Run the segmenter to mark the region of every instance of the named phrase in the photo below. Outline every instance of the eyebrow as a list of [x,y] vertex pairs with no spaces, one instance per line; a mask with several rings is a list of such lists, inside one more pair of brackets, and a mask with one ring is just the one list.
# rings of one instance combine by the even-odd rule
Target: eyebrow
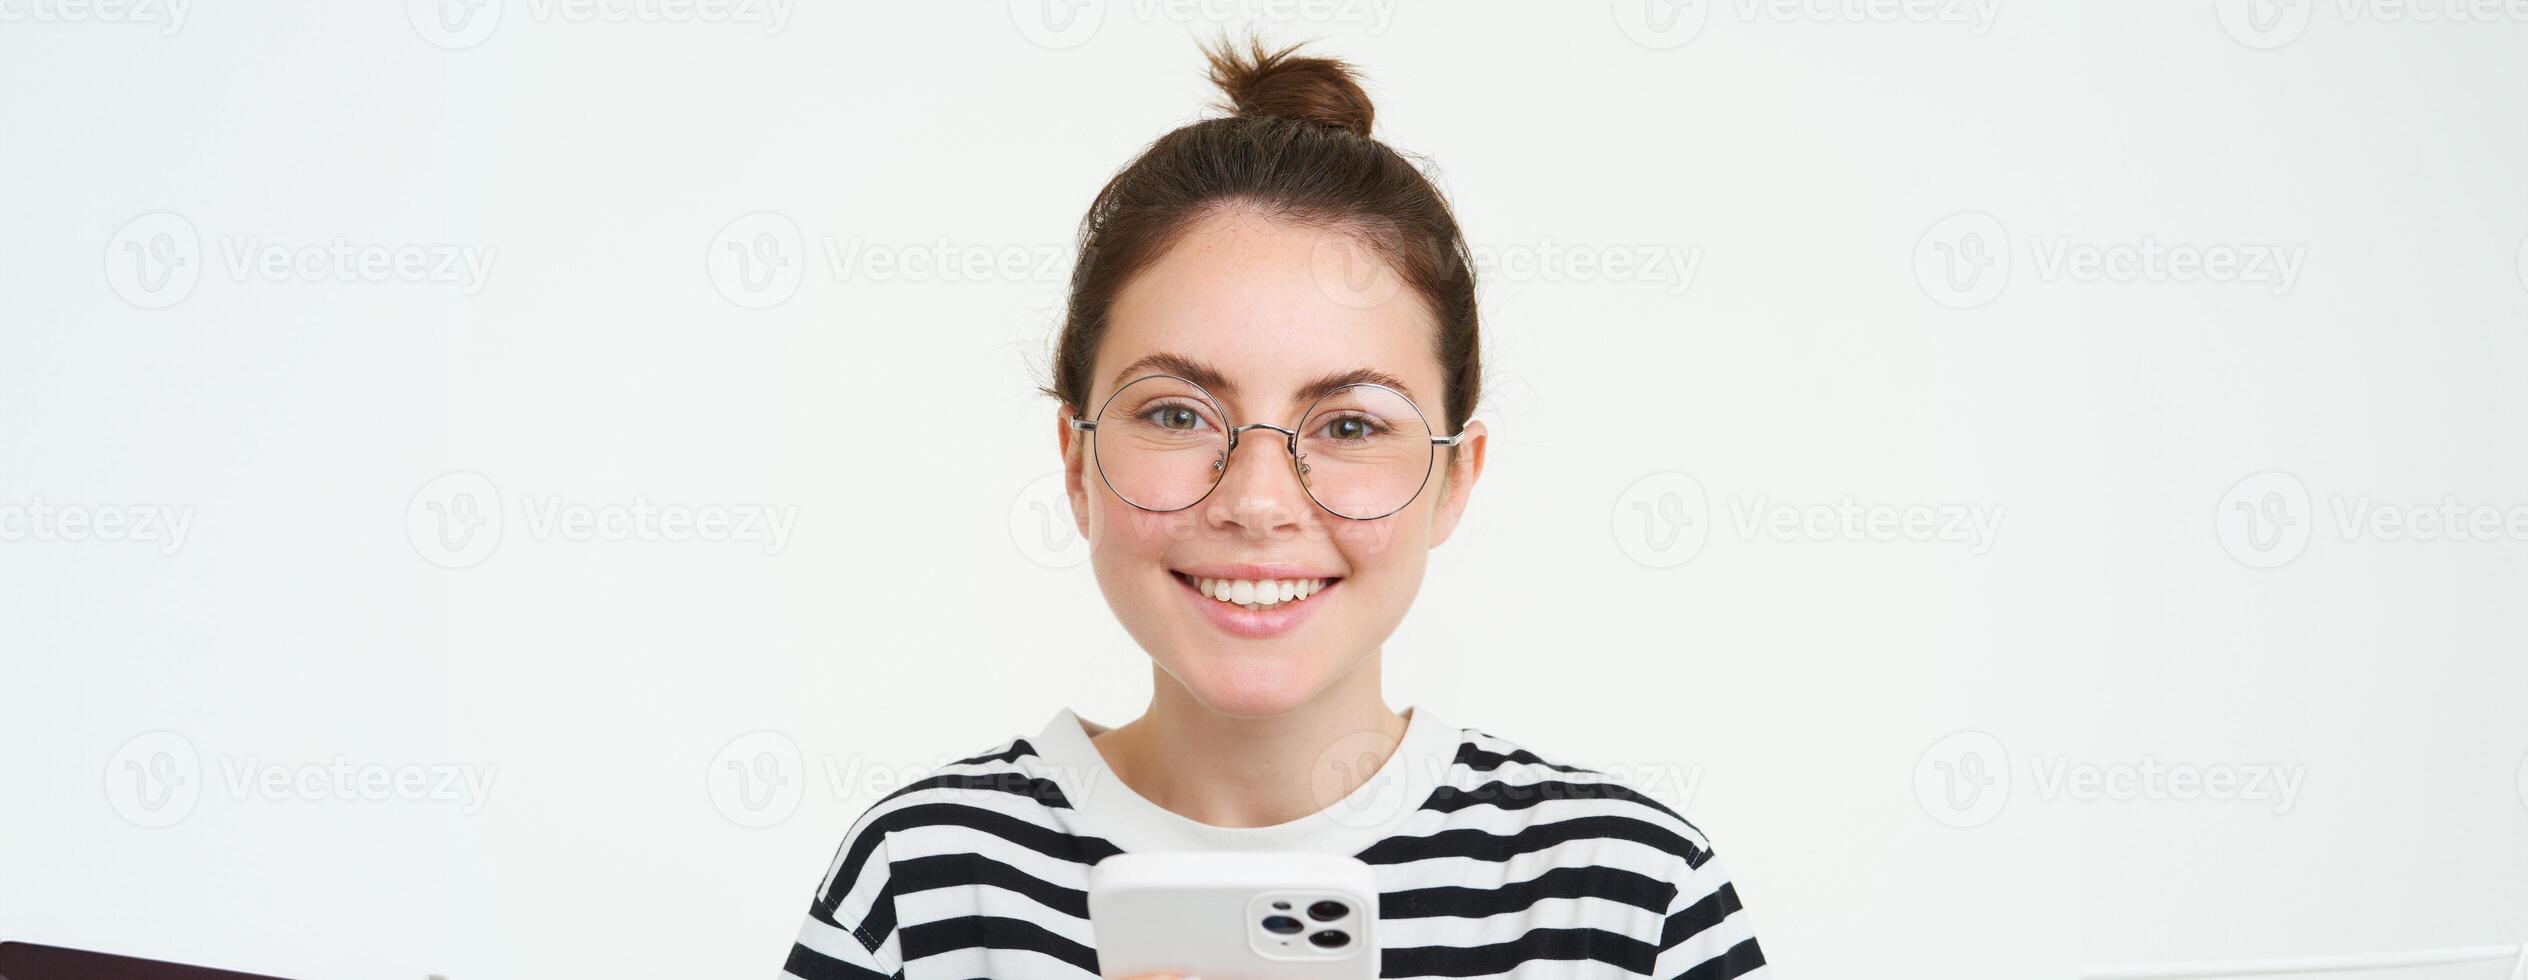
[[[1222,372],[1203,362],[1170,352],[1156,352],[1136,360],[1118,372],[1112,383],[1116,388],[1146,373],[1168,374],[1186,379],[1223,398],[1235,397],[1237,388]],[[1310,402],[1345,386],[1364,383],[1378,384],[1395,390],[1418,405],[1422,402],[1401,379],[1388,372],[1366,367],[1356,367],[1329,373],[1300,386],[1294,393],[1294,400],[1302,404]]]

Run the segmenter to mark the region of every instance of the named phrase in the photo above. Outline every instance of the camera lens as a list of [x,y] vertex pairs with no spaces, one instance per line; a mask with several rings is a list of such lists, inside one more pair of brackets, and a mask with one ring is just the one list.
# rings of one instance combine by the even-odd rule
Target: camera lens
[[1307,910],[1310,917],[1319,921],[1331,921],[1341,918],[1349,912],[1349,907],[1340,902],[1327,900],[1312,903]]
[[1311,934],[1309,938],[1311,943],[1321,948],[1334,948],[1342,946],[1350,942],[1347,934],[1339,930],[1328,929]]
[[1292,917],[1275,915],[1265,918],[1262,924],[1264,928],[1277,934],[1287,935],[1300,932],[1304,927],[1300,921]]

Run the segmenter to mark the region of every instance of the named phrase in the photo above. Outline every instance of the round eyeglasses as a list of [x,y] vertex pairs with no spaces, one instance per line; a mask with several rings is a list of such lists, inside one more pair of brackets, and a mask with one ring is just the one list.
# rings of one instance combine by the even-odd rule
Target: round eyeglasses
[[1184,510],[1202,501],[1222,480],[1242,434],[1256,428],[1278,433],[1306,494],[1323,510],[1349,520],[1376,520],[1400,511],[1418,497],[1435,465],[1439,447],[1456,447],[1464,434],[1438,436],[1413,401],[1384,385],[1362,382],[1334,388],[1311,403],[1296,430],[1260,422],[1229,426],[1217,402],[1192,381],[1169,375],[1149,375],[1122,386],[1101,405],[1094,419],[1068,418],[1071,428],[1091,433],[1091,452],[1102,480],[1120,499],[1141,510],[1162,513]]

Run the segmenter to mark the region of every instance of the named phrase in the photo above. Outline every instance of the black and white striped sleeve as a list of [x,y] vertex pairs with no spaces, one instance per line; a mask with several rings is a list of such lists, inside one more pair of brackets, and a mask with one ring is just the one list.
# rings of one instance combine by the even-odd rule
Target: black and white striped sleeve
[[810,905],[809,913],[790,951],[781,977],[802,980],[885,980],[902,977],[900,945],[896,936],[894,895],[885,829],[865,814],[847,834]]
[[1752,926],[1718,856],[1707,851],[1678,884],[1676,895],[1669,903],[1654,973],[1659,980],[1730,980],[1737,977],[1758,980],[1767,976],[1764,956],[1752,932]]

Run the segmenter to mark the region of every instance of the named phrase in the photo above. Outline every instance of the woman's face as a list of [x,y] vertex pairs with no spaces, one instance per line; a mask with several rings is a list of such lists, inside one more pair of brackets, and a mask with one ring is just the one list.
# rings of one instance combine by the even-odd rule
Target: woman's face
[[[1400,622],[1421,584],[1428,552],[1453,530],[1481,467],[1484,439],[1480,424],[1470,423],[1461,446],[1440,456],[1420,494],[1400,511],[1376,520],[1346,520],[1322,510],[1304,491],[1279,433],[1259,428],[1242,434],[1219,483],[1198,505],[1156,514],[1127,504],[1100,477],[1087,435],[1060,424],[1071,501],[1104,594],[1124,627],[1167,673],[1210,709],[1235,717],[1270,717],[1302,705],[1374,655]],[[1297,429],[1311,399],[1305,390],[1329,379],[1379,380],[1404,390],[1439,435],[1448,435],[1432,315],[1385,263],[1347,236],[1232,208],[1202,220],[1118,292],[1081,414],[1093,415],[1120,386],[1152,373],[1188,377],[1202,384],[1233,426],[1256,422]],[[1319,592],[1254,610],[1204,594],[1205,580],[1325,580]]]

